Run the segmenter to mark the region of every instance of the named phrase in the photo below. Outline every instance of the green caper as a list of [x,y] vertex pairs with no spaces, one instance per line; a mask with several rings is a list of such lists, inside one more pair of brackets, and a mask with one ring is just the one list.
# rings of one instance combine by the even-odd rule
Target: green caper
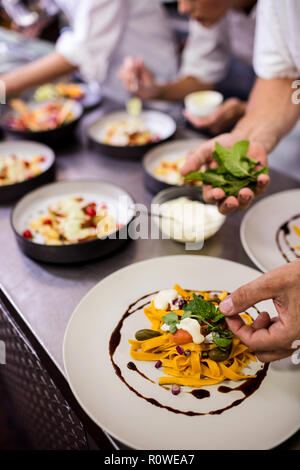
[[230,350],[223,350],[219,348],[215,348],[215,349],[210,350],[208,354],[210,359],[216,362],[222,362],[228,359],[228,358],[230,354]]
[[138,331],[137,331],[135,335],[136,340],[141,341],[143,341],[156,337],[163,335],[160,332],[148,329],[143,329]]

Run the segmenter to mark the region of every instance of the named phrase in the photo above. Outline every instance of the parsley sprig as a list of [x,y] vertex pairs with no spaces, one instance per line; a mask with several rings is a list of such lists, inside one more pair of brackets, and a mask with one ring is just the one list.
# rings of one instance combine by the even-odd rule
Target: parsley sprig
[[259,163],[252,159],[246,156],[249,149],[249,141],[239,141],[230,149],[226,149],[216,142],[215,149],[213,156],[218,165],[218,168],[210,168],[203,172],[193,172],[186,176],[185,181],[200,180],[206,185],[210,185],[215,188],[218,187],[224,190],[226,196],[238,196],[239,191],[247,186],[254,191],[256,185],[257,179],[260,174],[268,174],[268,167],[258,168]]

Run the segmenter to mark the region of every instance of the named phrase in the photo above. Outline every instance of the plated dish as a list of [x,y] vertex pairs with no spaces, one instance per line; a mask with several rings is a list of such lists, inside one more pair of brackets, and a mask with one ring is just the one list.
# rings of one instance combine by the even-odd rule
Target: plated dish
[[[251,208],[243,219],[240,230],[241,241],[246,252],[252,261],[264,272],[274,269],[286,263],[292,262],[300,258],[300,217],[299,206],[300,190],[296,189],[295,190],[285,191],[266,197]],[[268,223],[265,222],[268,216]]]
[[79,180],[51,184],[30,193],[19,202],[12,213],[12,225],[19,247],[26,255],[40,261],[63,264],[88,261],[110,253],[116,250],[126,243],[128,239],[127,233],[128,227],[135,215],[134,201],[126,191],[115,185],[104,182]]
[[167,115],[156,111],[143,111],[138,118],[133,117],[124,111],[110,114],[102,118],[91,125],[88,130],[88,134],[91,144],[107,155],[122,158],[140,158],[147,151],[154,146],[169,139],[174,135],[176,128],[175,121]]
[[41,164],[45,161],[45,157],[41,155],[37,155],[30,158],[28,160],[20,158],[13,154],[5,156],[0,156],[0,186],[10,185],[14,184],[19,183],[32,178],[42,173]]
[[109,209],[106,203],[102,201],[100,204],[94,201],[88,200],[81,196],[72,196],[72,195],[57,201],[51,205],[37,218],[30,221],[29,227],[24,230],[23,237],[37,243],[44,243],[47,245],[54,245],[58,246],[84,242],[106,237],[120,229],[121,225],[117,223],[115,217],[109,214]]
[[129,117],[123,120],[117,121],[107,125],[103,141],[104,144],[123,147],[124,146],[135,146],[151,144],[160,140],[160,134],[153,134],[147,125],[146,122],[139,118]]
[[61,82],[55,84],[51,83],[43,85],[36,90],[32,97],[35,101],[39,102],[62,98],[65,99],[70,99],[78,101],[82,104],[85,109],[89,109],[93,108],[98,105],[102,99],[102,95],[100,86],[97,82],[93,81],[88,83],[74,82],[65,83]]
[[70,99],[79,100],[83,99],[85,95],[85,91],[82,85],[75,83],[61,83],[53,84],[49,83],[41,86],[35,91],[34,96],[35,101],[46,101],[55,99],[60,98],[65,98]]
[[27,138],[35,138],[35,140],[51,140],[65,137],[75,127],[83,113],[83,109],[80,103],[73,100],[53,100],[41,103],[31,102],[26,103],[25,101],[18,99],[10,101],[10,108],[3,115],[1,119],[1,125],[4,130],[15,135]]
[[11,127],[13,130],[20,131],[42,132],[52,130],[67,124],[75,119],[72,109],[72,101],[62,102],[57,100],[49,101],[46,103],[31,109],[27,106],[25,102],[18,99],[10,101],[10,105],[15,112],[15,115],[10,118],[7,122],[7,126]]
[[13,201],[21,197],[28,192],[42,185],[53,181],[55,174],[55,157],[53,152],[49,147],[34,142],[24,141],[13,141],[0,143],[0,203],[5,203]]
[[[133,353],[152,354],[153,350],[136,349],[134,335],[141,330],[158,328],[161,324],[161,318],[154,318],[158,310],[151,307],[156,295],[161,291],[159,307],[165,307],[166,297],[164,291],[176,285],[184,301],[185,292],[180,289],[189,289],[203,295],[214,292],[220,297],[259,276],[259,271],[221,259],[189,255],[157,258],[135,264],[122,269],[103,280],[88,293],[75,310],[67,328],[64,341],[64,364],[70,386],[81,406],[95,422],[114,437],[132,448],[146,449],[269,449],[279,444],[298,429],[300,405],[299,397],[300,387],[297,368],[290,360],[266,366],[254,360],[246,348],[237,355],[246,365],[233,373],[246,375],[236,382],[234,374],[219,383],[209,383],[210,379],[217,380],[214,365],[221,367],[222,362],[211,361],[210,367],[202,361],[203,375],[199,371],[200,361],[194,363],[195,355],[185,355],[186,349],[198,348],[190,343],[179,345],[183,350],[176,351],[171,358],[147,356],[136,358],[130,355],[130,348],[134,345]],[[173,394],[171,389],[178,369],[189,363],[193,356],[193,367],[198,368],[198,379],[207,380],[204,385],[197,383],[181,384],[180,394]],[[247,315],[255,319],[260,311],[267,310],[273,317],[277,313],[269,300],[247,310]],[[166,360],[172,361],[156,368],[156,362]],[[162,329],[163,334],[149,341],[161,341],[164,334]],[[172,368],[172,375],[165,374],[164,369]],[[171,314],[167,307],[163,316]],[[160,383],[169,378],[171,383]],[[141,418],[146,425],[141,428]],[[174,314],[181,313],[174,307]],[[231,374],[228,366],[225,374]],[[187,379],[195,379],[192,373]],[[79,341],[82,346],[79,352],[78,345]],[[241,433],[241,422],[245,424]]]
[[[205,387],[228,380],[238,381],[257,377],[254,375],[245,375],[242,370],[252,361],[257,362],[254,354],[231,333],[226,324],[225,318],[219,310],[218,305],[229,294],[225,291],[221,292],[206,292],[185,290],[176,284],[173,289],[163,290],[154,295],[150,303],[144,309],[144,314],[151,324],[151,329],[147,328],[137,331],[133,340],[128,340],[131,346],[130,353],[131,357],[138,361],[153,361],[156,369],[161,369],[165,375],[159,376],[159,386],[172,385],[171,390],[174,396],[180,394],[182,386],[193,387]],[[209,390],[194,390],[193,393],[198,395],[209,396]],[[252,319],[249,314],[245,313],[241,316],[247,324],[251,325]]]
[[[185,140],[180,140],[164,144],[148,152],[143,159],[143,164],[145,183],[146,187],[154,194],[164,189],[174,186],[182,186],[184,183],[184,179],[180,173],[180,169],[186,161],[188,154],[204,142],[204,139],[189,139]],[[197,187],[202,185],[197,182],[196,182]]]

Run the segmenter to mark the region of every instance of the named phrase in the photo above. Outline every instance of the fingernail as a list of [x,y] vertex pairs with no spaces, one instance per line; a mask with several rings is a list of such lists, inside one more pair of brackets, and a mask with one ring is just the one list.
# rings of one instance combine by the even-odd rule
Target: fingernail
[[233,313],[234,309],[233,302],[231,296],[227,296],[220,304],[219,307],[222,313],[226,315],[227,314]]
[[236,209],[236,205],[233,203],[226,203],[226,208],[230,210],[234,209],[235,207]]

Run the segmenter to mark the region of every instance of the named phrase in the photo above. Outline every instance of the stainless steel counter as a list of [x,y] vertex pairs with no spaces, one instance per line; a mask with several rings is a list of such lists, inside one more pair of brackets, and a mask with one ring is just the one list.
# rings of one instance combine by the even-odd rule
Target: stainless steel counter
[[[12,301],[23,319],[60,370],[64,374],[62,351],[63,337],[67,324],[74,309],[83,296],[97,283],[105,277],[118,269],[135,262],[149,258],[177,254],[186,254],[183,245],[167,240],[144,240],[132,241],[121,251],[108,258],[84,265],[69,267],[62,267],[40,264],[27,258],[19,251],[10,226],[10,218],[11,206],[0,207],[0,280],[3,290]],[[127,189],[137,202],[150,205],[152,196],[144,187],[141,163],[137,161],[120,161],[99,154],[86,146],[85,130],[90,122],[115,107],[108,102],[98,110],[85,116],[78,133],[79,137],[57,152],[57,160],[58,180],[88,178],[106,180],[116,183]],[[228,218],[221,231],[214,237],[206,242],[199,254],[225,258],[254,267],[244,252],[239,237],[239,226],[244,213],[236,213]],[[272,182],[268,194],[299,186],[299,182],[272,170]],[[194,132],[180,129],[177,137],[196,137]],[[300,437],[299,433],[289,446],[300,449]]]

